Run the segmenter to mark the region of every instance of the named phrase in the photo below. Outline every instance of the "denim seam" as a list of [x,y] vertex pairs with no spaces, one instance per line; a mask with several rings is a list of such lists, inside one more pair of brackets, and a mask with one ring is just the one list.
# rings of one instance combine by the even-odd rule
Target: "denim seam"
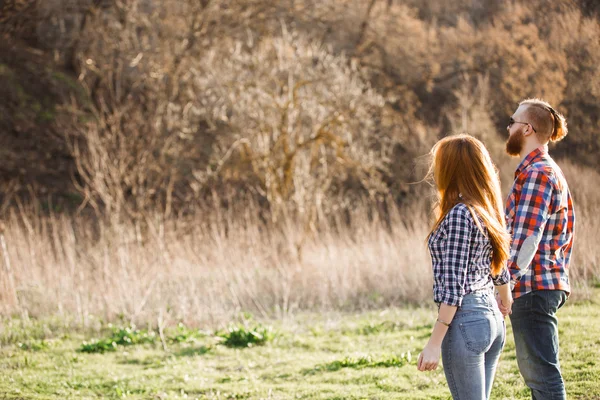
[[446,363],[444,361],[444,368],[447,372],[447,378],[450,391],[458,396],[458,392],[452,371],[452,368],[446,368],[446,364],[450,367],[452,363],[452,355],[451,357],[452,349],[452,337],[451,332],[446,332],[449,334],[447,340],[448,338],[448,349],[447,354],[448,362]]
[[[521,323],[518,328],[513,323],[513,332],[516,341],[517,337],[515,327],[520,331],[522,329],[527,330],[533,326],[530,320],[532,315],[539,315],[545,324],[549,323],[554,325],[556,335],[558,335],[558,320],[556,317],[556,312],[552,308],[553,306],[550,300],[549,292],[534,291],[529,294],[528,300],[530,304],[524,303],[524,305],[529,305],[529,307],[518,311],[521,315],[522,324],[527,327],[521,328]],[[543,398],[553,399],[558,398],[565,398],[562,394],[550,392],[548,393],[543,392]],[[536,374],[536,378],[540,380],[543,388],[548,387],[548,380],[549,376],[545,375]],[[538,364],[529,357],[525,360],[528,364],[527,368],[532,368],[532,365]],[[533,398],[536,398],[536,393],[539,391],[530,387]],[[562,379],[562,374],[559,367],[556,366],[557,371]],[[558,353],[559,349],[557,345],[556,361],[559,362]],[[565,390],[563,378],[562,390]],[[543,391],[546,389],[538,389]],[[511,315],[511,320],[513,319]],[[527,385],[529,385],[526,380]]]

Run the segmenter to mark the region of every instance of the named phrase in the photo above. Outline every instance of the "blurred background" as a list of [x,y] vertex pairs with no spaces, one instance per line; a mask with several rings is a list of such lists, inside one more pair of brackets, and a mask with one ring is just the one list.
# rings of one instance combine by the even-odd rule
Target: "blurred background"
[[281,317],[299,310],[360,309],[431,301],[431,267],[424,242],[431,223],[432,187],[424,181],[430,147],[444,135],[466,131],[484,141],[497,164],[505,193],[510,189],[517,161],[503,154],[507,121],[521,99],[540,96],[567,117],[569,136],[549,149],[567,176],[575,201],[578,221],[571,277],[581,297],[600,279],[600,251],[597,247],[600,198],[600,3],[593,0],[428,0],[0,0],[0,200],[2,273],[0,277],[0,313],[26,317],[69,315],[81,324],[120,318],[139,323],[157,320],[156,316],[189,324],[219,324],[244,311],[265,317]]

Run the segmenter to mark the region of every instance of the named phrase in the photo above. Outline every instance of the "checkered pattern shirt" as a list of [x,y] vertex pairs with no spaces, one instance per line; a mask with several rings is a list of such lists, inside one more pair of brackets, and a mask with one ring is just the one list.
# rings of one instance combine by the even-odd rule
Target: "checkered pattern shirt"
[[511,250],[508,267],[514,287],[512,297],[517,298],[534,290],[563,290],[570,294],[570,288],[568,272],[574,237],[575,215],[571,196],[567,183],[561,170],[549,155],[545,145],[529,153],[515,171],[515,180],[506,205],[507,224],[512,238]]
[[498,277],[491,276],[492,247],[482,220],[478,220],[485,234],[478,228],[468,207],[464,203],[459,203],[450,210],[438,227],[430,236],[428,240],[428,246],[431,254],[434,280],[433,292],[435,303],[443,303],[453,306],[460,306],[465,295],[473,292],[493,289],[493,285],[502,285],[508,283],[510,278],[506,267]]

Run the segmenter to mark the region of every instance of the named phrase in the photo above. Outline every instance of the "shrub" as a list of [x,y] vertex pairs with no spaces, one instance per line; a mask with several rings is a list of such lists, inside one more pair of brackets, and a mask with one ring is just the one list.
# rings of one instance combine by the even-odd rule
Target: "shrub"
[[216,335],[224,339],[223,344],[228,347],[233,347],[242,348],[251,347],[257,345],[263,345],[267,342],[272,340],[275,336],[275,335],[271,327],[268,327],[258,324],[251,328],[240,324],[230,326],[225,332],[221,332]]

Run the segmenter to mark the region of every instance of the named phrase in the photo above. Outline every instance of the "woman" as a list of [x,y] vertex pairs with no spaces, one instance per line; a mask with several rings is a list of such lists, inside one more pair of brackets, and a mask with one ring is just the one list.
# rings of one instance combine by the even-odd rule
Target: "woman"
[[494,297],[494,285],[498,290],[503,311],[508,313],[512,304],[508,272],[505,265],[509,255],[510,239],[506,229],[498,175],[485,146],[478,140],[468,135],[457,135],[443,138],[432,148],[432,163],[430,169],[437,186],[438,200],[438,217],[428,238],[428,244],[432,259],[434,280],[434,300],[439,306],[438,316],[428,343],[419,356],[418,368],[421,372],[437,369],[441,351],[444,364],[444,371],[453,399],[489,399],[497,363],[505,341],[505,328],[503,316]]

